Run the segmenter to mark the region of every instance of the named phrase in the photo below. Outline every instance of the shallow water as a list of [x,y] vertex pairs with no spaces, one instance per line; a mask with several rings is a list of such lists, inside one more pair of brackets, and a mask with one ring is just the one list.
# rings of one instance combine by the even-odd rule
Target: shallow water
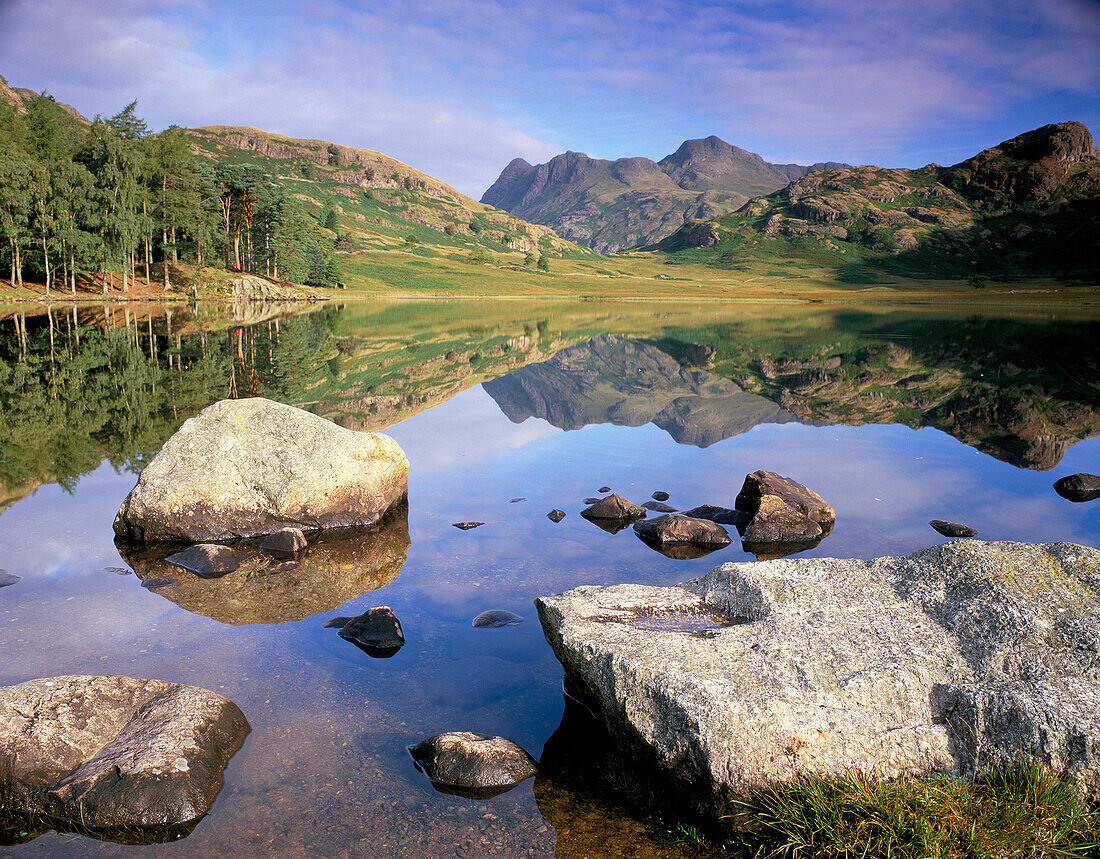
[[[0,850],[5,855],[113,855],[139,849],[172,854],[476,856],[694,855],[683,831],[624,810],[620,797],[585,782],[538,777],[487,801],[438,794],[414,767],[405,747],[442,730],[470,730],[509,737],[537,757],[563,717],[562,671],[543,637],[532,600],[576,585],[627,582],[667,585],[700,575],[720,562],[752,560],[738,542],[703,557],[676,560],[648,548],[629,528],[612,535],[578,515],[603,485],[640,504],[660,489],[679,510],[706,503],[730,507],[746,473],[762,468],[795,478],[825,497],[837,511],[834,533],[800,556],[872,557],[901,554],[944,541],[927,523],[941,518],[973,526],[983,540],[1070,541],[1100,547],[1100,502],[1072,505],[1050,489],[1060,475],[1100,470],[1100,325],[1089,321],[1000,319],[915,309],[878,314],[852,307],[468,303],[329,306],[298,317],[238,323],[203,309],[177,308],[169,325],[162,309],[117,308],[108,329],[96,310],[26,316],[27,342],[10,316],[0,320],[0,567],[21,579],[0,592],[0,685],[61,673],[129,674],[205,686],[236,701],[253,726],[209,815],[181,841],[140,849],[54,831]],[[358,542],[313,547],[310,570],[297,575],[188,581],[149,591],[139,579],[166,575],[156,560],[115,545],[110,522],[141,465],[188,415],[230,394],[260,394],[306,407],[355,428],[386,428],[411,459],[407,517]],[[402,622],[407,644],[390,659],[372,659],[322,623],[388,605]],[[473,628],[471,619],[489,608],[516,612],[525,622],[505,628]],[[467,532],[451,526],[464,520],[486,523]],[[560,524],[545,517],[553,507],[567,512]]]

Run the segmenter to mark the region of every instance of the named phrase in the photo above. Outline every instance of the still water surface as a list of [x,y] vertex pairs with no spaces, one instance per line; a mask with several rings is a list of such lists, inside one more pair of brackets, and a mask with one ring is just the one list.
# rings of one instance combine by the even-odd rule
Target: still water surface
[[[836,530],[807,556],[862,557],[903,554],[941,541],[928,519],[968,523],[986,540],[1064,540],[1100,547],[1100,504],[1070,504],[1050,489],[1060,475],[1100,470],[1100,326],[1096,321],[1011,319],[962,314],[773,306],[496,304],[332,305],[297,317],[229,319],[202,308],[114,308],[109,325],[96,308],[0,317],[0,567],[21,579],[0,592],[0,685],[56,674],[125,674],[199,685],[222,693],[239,705],[253,727],[209,815],[186,838],[138,848],[53,831],[0,850],[0,855],[115,855],[140,850],[176,855],[697,856],[674,825],[626,812],[619,798],[586,784],[539,777],[488,801],[437,794],[412,764],[405,747],[442,730],[472,730],[509,737],[538,757],[563,716],[562,673],[538,625],[533,598],[583,584],[674,584],[728,561],[753,560],[738,543],[693,561],[668,558],[644,545],[630,529],[610,535],[577,515],[603,485],[640,504],[661,489],[680,510],[704,503],[731,506],[746,473],[762,468],[795,478],[825,497],[837,510]],[[218,398],[254,393],[303,406],[354,428],[386,428],[410,459],[408,516],[351,545],[318,548],[316,573],[256,589],[229,577],[146,591],[138,578],[162,574],[146,557],[114,542],[111,522],[139,469],[184,419]],[[373,659],[321,624],[380,604],[392,607],[408,641],[392,659]],[[475,630],[470,620],[486,609],[507,609],[525,618],[517,627]],[[468,532],[450,524],[470,519],[487,523]],[[557,525],[545,517],[553,507],[568,514]]]

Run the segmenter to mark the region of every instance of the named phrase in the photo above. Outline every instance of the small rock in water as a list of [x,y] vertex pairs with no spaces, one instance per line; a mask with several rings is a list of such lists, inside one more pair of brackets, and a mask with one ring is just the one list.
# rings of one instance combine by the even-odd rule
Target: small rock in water
[[435,787],[442,792],[475,798],[488,798],[503,792],[536,774],[538,768],[533,758],[521,747],[505,738],[470,732],[450,732],[428,738],[407,748],[417,769],[427,775]]
[[647,501],[640,506],[652,511],[662,513],[669,513],[676,512],[676,508],[659,501]]
[[507,610],[489,610],[480,614],[472,620],[472,626],[476,628],[500,628],[519,624],[523,622],[523,618]]
[[598,489],[598,492],[603,493],[609,492],[611,491],[611,487],[607,486],[603,486]]
[[976,536],[977,531],[963,524],[951,522],[943,520],[930,520],[929,525],[936,531],[945,536],[954,538],[963,537],[971,537]]
[[0,588],[13,585],[20,581],[22,577],[9,573],[5,570],[0,569]]
[[516,498],[511,498],[509,503],[515,503],[522,502],[528,500],[524,497],[514,497]]
[[160,576],[158,577],[152,577],[141,582],[142,587],[152,590],[179,583],[178,580],[171,577]]
[[268,535],[260,545],[261,550],[280,557],[286,557],[293,556],[307,547],[307,541],[302,531],[297,528],[287,527]]
[[644,540],[661,544],[670,543],[686,543],[698,546],[719,547],[727,545],[732,541],[723,527],[711,521],[674,513],[636,522],[633,526],[634,531]]
[[597,503],[601,499],[597,497],[589,497],[584,499],[583,498],[583,503],[589,505]]
[[581,515],[591,520],[596,519],[606,519],[620,521],[629,521],[646,517],[646,509],[634,504],[617,494],[613,494],[599,500],[581,512]]
[[654,491],[651,496],[654,500],[660,502],[667,501],[670,497],[669,493],[662,491]]
[[1061,478],[1054,483],[1053,487],[1059,495],[1073,502],[1086,502],[1100,498],[1100,476],[1088,473],[1079,473]]
[[334,628],[341,629],[353,619],[351,617],[338,616],[325,621],[322,625],[322,628]]
[[405,642],[403,631],[399,620],[390,607],[383,606],[370,609],[361,615],[348,621],[339,631],[340,637],[351,642],[374,658],[389,658],[398,652]]
[[289,560],[274,565],[268,568],[265,572],[269,575],[276,575],[281,574],[295,570],[300,566],[299,562],[293,560]]
[[198,544],[178,553],[168,556],[167,561],[205,578],[214,578],[232,572],[237,569],[244,558],[242,554],[228,547],[217,544]]
[[458,522],[456,523],[452,523],[453,526],[462,530],[470,530],[486,523],[482,522]]
[[556,508],[546,514],[550,520],[556,523],[560,522],[566,516],[565,512]]
[[105,572],[113,573],[120,576],[132,574],[132,570],[125,567],[110,566],[103,568]]

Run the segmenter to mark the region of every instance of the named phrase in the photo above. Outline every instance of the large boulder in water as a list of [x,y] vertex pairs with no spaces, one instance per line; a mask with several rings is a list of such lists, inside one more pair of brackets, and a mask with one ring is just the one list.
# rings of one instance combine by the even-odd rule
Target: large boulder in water
[[46,815],[94,828],[140,827],[189,828],[206,813],[223,784],[222,771],[251,728],[238,707],[226,698],[204,689],[161,681],[118,676],[59,676],[0,688],[0,807],[30,814]]
[[[1074,778],[1093,801],[1100,796],[1100,550],[1071,544],[1035,544],[960,540],[898,558],[777,560],[727,564],[677,587],[587,586],[535,601],[546,636],[565,669],[567,690],[584,701],[607,727],[623,760],[644,762],[663,784],[662,795],[678,798],[720,827],[740,825],[744,806],[761,789],[805,775],[832,779],[853,772],[881,778],[942,772],[952,776],[973,775],[999,764],[1031,760]],[[732,624],[699,634],[679,627],[675,619],[717,612]]]
[[114,531],[122,537],[146,541],[210,542],[272,533],[291,526],[305,530],[372,525],[392,506],[407,496],[408,461],[398,444],[385,434],[351,431],[309,412],[261,398],[218,401],[184,423],[143,471],[136,486],[124,500],[114,522]]

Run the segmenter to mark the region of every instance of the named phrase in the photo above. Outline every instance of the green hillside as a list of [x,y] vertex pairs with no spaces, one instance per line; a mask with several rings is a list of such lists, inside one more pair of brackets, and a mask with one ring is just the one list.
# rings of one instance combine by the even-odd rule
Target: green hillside
[[933,164],[913,171],[866,166],[812,173],[771,194],[753,199],[733,214],[708,221],[695,221],[655,246],[679,262],[698,262],[734,269],[750,261],[792,259],[836,269],[840,281],[874,284],[882,273],[912,277],[963,278],[980,287],[986,278],[1051,277],[1096,283],[1100,265],[1100,157],[1087,128],[1079,123],[1062,123],[1031,131],[947,169]]

